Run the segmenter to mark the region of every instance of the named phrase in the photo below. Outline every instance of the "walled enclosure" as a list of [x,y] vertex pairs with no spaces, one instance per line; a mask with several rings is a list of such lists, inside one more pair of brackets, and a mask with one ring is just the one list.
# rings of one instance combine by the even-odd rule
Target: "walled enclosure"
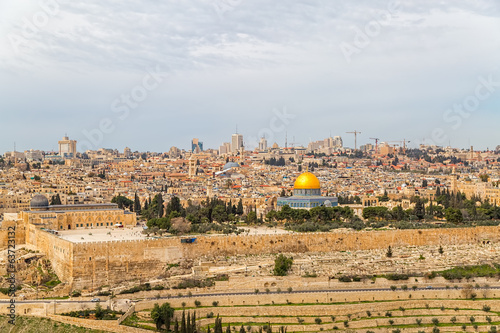
[[49,257],[61,281],[68,282],[73,289],[97,288],[104,285],[111,285],[126,281],[144,281],[157,277],[165,271],[166,265],[184,259],[211,259],[220,256],[230,256],[242,254],[259,255],[257,254],[320,252],[363,250],[385,248],[390,245],[394,247],[405,246],[443,245],[472,244],[485,241],[497,242],[500,237],[498,227],[478,227],[474,228],[372,231],[352,232],[306,233],[271,235],[239,236],[198,236],[194,244],[181,243],[180,239],[175,237],[151,240],[70,243],[44,231],[30,229],[28,237],[29,242],[37,247]]

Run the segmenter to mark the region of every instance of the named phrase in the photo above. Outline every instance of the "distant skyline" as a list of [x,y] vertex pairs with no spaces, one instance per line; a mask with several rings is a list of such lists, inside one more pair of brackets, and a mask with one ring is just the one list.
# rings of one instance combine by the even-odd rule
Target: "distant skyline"
[[248,149],[255,147],[260,136],[265,133],[270,144],[284,145],[286,130],[289,143],[307,144],[331,136],[342,136],[345,146],[354,147],[354,136],[345,132],[359,130],[358,146],[373,142],[368,138],[377,137],[383,141],[410,140],[410,148],[425,143],[482,150],[500,145],[500,66],[500,3],[490,0],[437,3],[429,0],[396,2],[375,0],[354,2],[313,0],[279,2],[238,0],[201,0],[186,2],[175,1],[79,2],[45,0],[40,2],[0,3],[0,152],[12,151],[15,141],[18,152],[30,149],[57,150],[57,142],[66,134],[79,142],[78,150],[108,148],[163,152],[174,146],[188,150],[192,138],[200,138],[205,148],[218,148],[221,143],[230,141],[237,125]]

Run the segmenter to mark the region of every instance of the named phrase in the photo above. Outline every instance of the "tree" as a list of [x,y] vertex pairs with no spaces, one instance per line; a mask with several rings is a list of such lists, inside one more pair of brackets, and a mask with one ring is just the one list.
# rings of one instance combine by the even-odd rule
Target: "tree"
[[236,214],[241,215],[243,215],[243,206],[242,199],[240,199],[238,203],[237,210],[236,209]]
[[274,276],[286,276],[291,267],[293,263],[293,259],[292,257],[288,258],[282,254],[280,254],[276,257],[275,262],[275,266],[273,272]]
[[422,199],[421,198],[417,198],[417,199],[414,210],[414,215],[420,220],[424,219],[425,213],[424,203]]
[[163,217],[164,211],[164,201],[161,193],[160,193],[154,198],[156,199],[157,209],[157,217],[159,218]]
[[104,312],[102,307],[99,303],[99,301],[96,305],[95,311],[95,315],[96,319],[101,320],[104,316]]
[[167,205],[165,213],[166,216],[169,216],[173,211],[177,212],[182,216],[186,215],[185,214],[185,211],[180,202],[180,199],[176,196],[174,196]]
[[385,202],[389,201],[389,199],[387,191],[385,190],[383,195],[379,197],[379,201],[381,202]]
[[257,213],[256,215],[255,211],[250,211],[247,215],[245,221],[246,219],[246,223],[251,224],[253,224],[257,222]]
[[463,222],[463,216],[461,210],[457,208],[448,207],[445,211],[445,217],[448,222],[457,223]]
[[51,200],[50,205],[59,205],[63,204],[61,202],[60,195],[58,194],[51,196]]
[[425,178],[422,182],[422,187],[426,188],[428,185],[428,183],[426,179]]
[[[156,302],[153,309],[151,312],[151,316],[156,326],[157,330],[161,330],[164,325],[167,331],[171,330],[170,329],[171,322],[175,310],[171,307],[169,303],[165,303],[160,306]],[[183,314],[183,320],[184,318],[184,312]]]
[[439,254],[443,254],[444,252],[444,250],[442,246],[440,245],[439,249],[438,250]]
[[142,208],[141,209],[141,204],[138,196],[136,192],[134,198],[134,207],[133,211],[139,214],[140,213]]
[[392,249],[390,245],[389,245],[386,253],[386,257],[391,258],[393,255]]
[[133,207],[134,202],[126,197],[121,195],[119,195],[112,198],[111,203],[115,203],[118,204],[118,208],[123,209],[125,208],[132,209]]

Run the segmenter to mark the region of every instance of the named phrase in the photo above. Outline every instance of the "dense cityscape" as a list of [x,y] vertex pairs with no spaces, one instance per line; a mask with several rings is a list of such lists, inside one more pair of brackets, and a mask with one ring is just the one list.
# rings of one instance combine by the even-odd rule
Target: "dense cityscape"
[[359,333],[498,333],[500,329],[500,139],[499,2],[490,0],[459,1],[344,1],[328,0],[248,1],[239,0],[89,1],[40,0],[0,2],[0,333],[147,333],[309,333],[332,332]]

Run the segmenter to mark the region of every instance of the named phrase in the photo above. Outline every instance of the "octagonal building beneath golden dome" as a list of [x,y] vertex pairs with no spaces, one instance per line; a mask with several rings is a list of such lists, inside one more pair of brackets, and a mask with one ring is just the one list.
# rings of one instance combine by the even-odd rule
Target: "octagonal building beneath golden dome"
[[321,185],[319,180],[312,172],[304,172],[295,180],[294,187],[294,195],[290,197],[278,197],[277,204],[278,208],[285,206],[298,209],[310,209],[315,207],[324,206],[329,207],[338,206],[338,201],[337,197],[325,197],[321,196]]

